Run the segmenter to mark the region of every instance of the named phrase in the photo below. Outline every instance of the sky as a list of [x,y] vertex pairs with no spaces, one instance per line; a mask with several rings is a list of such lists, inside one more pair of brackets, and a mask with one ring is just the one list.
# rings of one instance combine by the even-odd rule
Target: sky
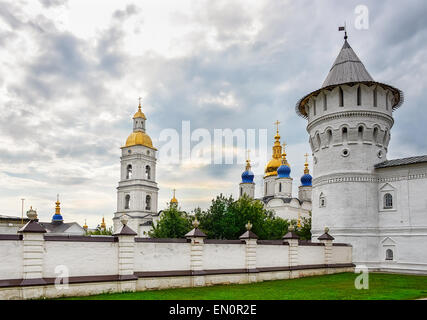
[[[176,130],[180,135],[183,121],[189,121],[192,130],[203,129],[213,134],[215,129],[255,129],[256,135],[266,129],[267,146],[253,149],[251,155],[260,159],[255,171],[256,195],[261,196],[263,167],[271,155],[276,120],[280,121],[280,135],[286,143],[287,158],[291,166],[295,197],[303,169],[305,152],[311,153],[306,130],[307,122],[295,114],[295,103],[304,95],[320,87],[343,43],[343,34],[337,30],[346,21],[350,44],[374,79],[401,89],[405,95],[404,105],[394,113],[395,123],[391,131],[388,159],[427,154],[427,116],[424,97],[427,87],[427,3],[423,0],[402,1],[244,0],[168,0],[144,1],[24,0],[0,1],[0,214],[21,216],[21,199],[25,198],[25,211],[31,206],[37,209],[40,221],[49,221],[53,214],[57,193],[60,197],[64,220],[96,227],[104,215],[108,226],[116,209],[116,189],[119,179],[121,147],[132,130],[132,120],[140,96],[147,121],[147,131],[159,151],[167,142],[162,137],[166,130]],[[197,207],[206,208],[214,197],[221,193],[236,197],[244,166],[240,161],[228,164],[181,160],[174,164],[158,156],[157,181],[159,188],[159,209],[165,208],[175,187],[181,208],[188,211]],[[357,26],[360,19],[359,5],[367,7],[369,25]],[[227,151],[244,158],[245,148]]]

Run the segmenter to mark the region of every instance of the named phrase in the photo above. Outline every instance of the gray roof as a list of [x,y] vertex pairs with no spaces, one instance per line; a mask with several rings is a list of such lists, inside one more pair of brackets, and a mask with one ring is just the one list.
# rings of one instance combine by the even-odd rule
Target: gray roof
[[350,46],[346,39],[340,52],[330,70],[328,75],[323,83],[322,87],[324,87],[346,83],[355,82],[373,82],[374,80],[368,72],[363,64],[356,54]]
[[397,166],[413,164],[419,163],[423,163],[427,162],[427,155],[423,155],[421,156],[417,156],[405,158],[389,160],[379,163],[374,166],[376,168],[383,168]]
[[357,56],[346,40],[345,40],[344,44],[339,53],[320,89],[311,92],[299,100],[296,105],[296,111],[299,116],[307,119],[308,117],[305,107],[311,97],[316,96],[324,90],[331,90],[338,85],[344,85],[342,84],[352,85],[362,83],[369,86],[373,85],[377,85],[390,90],[394,94],[392,108],[393,111],[400,107],[405,99],[402,91],[396,88],[386,84],[374,81],[359,58]]
[[[22,217],[14,216],[0,215],[0,220],[14,220],[19,221],[17,220],[21,221]],[[30,221],[29,220],[27,217],[23,217],[23,220],[26,222]]]
[[302,201],[297,198],[290,198],[274,196],[265,196],[262,198],[257,199],[260,200],[264,202],[266,205],[270,200],[275,199],[280,199],[284,202],[282,203],[290,203],[292,200],[293,199],[297,200],[301,205],[302,203]]
[[83,229],[77,222],[65,223],[60,223],[44,222],[40,222],[40,226],[41,225],[50,233],[65,233],[68,229],[74,225],[76,225],[82,229],[83,231]]

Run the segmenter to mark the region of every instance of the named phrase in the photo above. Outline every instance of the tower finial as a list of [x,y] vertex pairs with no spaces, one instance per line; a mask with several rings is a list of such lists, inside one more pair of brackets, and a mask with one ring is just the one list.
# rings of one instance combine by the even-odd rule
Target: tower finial
[[276,126],[276,131],[278,135],[279,132],[279,126],[280,122],[278,120],[274,123]]
[[304,170],[304,174],[309,174],[309,171],[308,164],[309,166],[308,162],[308,158],[309,154],[307,153],[304,155],[306,159],[305,158]]
[[286,160],[286,155],[287,155],[285,151],[285,148],[287,144],[284,141],[282,145],[283,146],[282,149],[283,153],[282,151],[282,164],[284,165],[288,165],[287,158]]
[[249,153],[250,155],[250,151],[248,148],[247,153],[246,165],[245,170],[248,171],[251,169],[250,160]]
[[178,201],[175,196],[176,194],[176,190],[174,187],[173,192],[173,197],[170,201],[170,204],[173,205],[177,204],[178,202]]
[[345,34],[344,39],[345,40],[347,40],[348,36],[347,37],[346,22],[344,22],[344,26],[340,26],[338,29],[338,31],[344,31]]
[[141,102],[142,98],[140,97],[138,99],[139,101],[139,105],[138,107],[140,110],[141,106]]

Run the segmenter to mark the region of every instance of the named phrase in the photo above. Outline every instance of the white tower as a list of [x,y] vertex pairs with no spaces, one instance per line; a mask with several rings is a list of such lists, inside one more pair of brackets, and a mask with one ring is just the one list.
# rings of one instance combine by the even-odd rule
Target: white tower
[[397,89],[385,84],[374,81],[350,46],[346,34],[344,44],[321,88],[306,95],[297,103],[296,110],[299,115],[308,120],[307,130],[309,134],[309,142],[313,153],[314,171],[312,202],[312,237],[316,240],[326,226],[338,241],[356,244],[353,254],[355,262],[373,261],[377,256],[378,215],[378,203],[377,180],[373,165],[386,160],[387,149],[390,138],[390,130],[393,124],[392,112],[402,104],[402,93]]
[[125,146],[121,147],[122,151],[121,162],[121,176],[117,190],[117,211],[114,216],[114,230],[118,231],[121,225],[120,221],[120,217],[125,214],[129,216],[128,226],[137,232],[140,237],[147,237],[147,233],[151,228],[153,217],[157,215],[158,193],[158,189],[156,181],[156,153],[157,149],[153,147],[152,141],[145,131],[145,126],[146,118],[144,114],[141,110],[141,102],[133,118],[133,131],[127,139]]
[[245,194],[249,197],[253,199],[255,195],[255,183],[253,182],[254,178],[254,174],[251,170],[250,160],[248,155],[248,159],[246,160],[246,164],[245,171],[241,174],[242,181],[239,185],[239,197],[241,197]]

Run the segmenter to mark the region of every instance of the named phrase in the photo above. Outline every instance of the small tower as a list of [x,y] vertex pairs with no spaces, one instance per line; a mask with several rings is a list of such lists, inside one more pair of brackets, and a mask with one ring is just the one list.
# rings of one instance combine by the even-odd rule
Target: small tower
[[284,142],[283,147],[283,151],[282,156],[281,165],[277,170],[277,174],[275,190],[275,196],[285,197],[288,198],[292,198],[292,183],[293,179],[290,176],[291,170],[288,162],[286,158],[286,154],[285,149],[286,144]]
[[305,156],[306,158],[304,166],[304,174],[301,178],[301,184],[299,187],[299,191],[298,196],[299,200],[303,202],[307,201],[311,202],[312,201],[311,196],[312,198],[312,177],[309,173],[308,155],[306,152]]
[[170,201],[170,207],[172,207],[177,208],[178,206],[178,200],[176,198],[176,189],[173,189],[173,196],[171,200]]
[[85,218],[85,224],[84,222],[83,228],[87,234],[88,228],[88,226]]
[[254,174],[251,170],[251,166],[249,157],[249,153],[250,151],[248,149],[248,155],[247,157],[245,171],[241,174],[242,181],[239,185],[239,197],[241,197],[245,194],[249,197],[253,199],[255,195],[255,183],[253,182],[254,178]]
[[365,250],[377,246],[379,239],[371,235],[377,234],[379,220],[378,211],[378,176],[373,169],[375,165],[386,160],[391,129],[394,122],[392,113],[403,103],[403,95],[401,91],[391,86],[374,80],[349,44],[346,35],[341,49],[320,89],[313,91],[299,100],[296,106],[297,114],[308,120],[307,129],[313,156],[312,227],[312,237],[316,238],[322,234],[325,226],[330,226],[338,241],[358,244],[354,247],[353,258],[354,263],[369,263],[377,259],[378,254],[376,250]]
[[274,123],[276,126],[276,134],[274,138],[275,140],[272,150],[272,158],[267,164],[265,169],[264,184],[264,197],[270,196],[274,196],[275,190],[275,185],[277,174],[277,169],[281,166],[282,162],[281,161],[282,147],[280,142],[280,138],[278,126],[281,122],[277,121]]
[[55,213],[52,218],[52,223],[55,224],[62,224],[63,222],[63,218],[61,214],[60,209],[59,194],[57,194],[57,200],[55,204],[56,204],[55,211]]
[[126,140],[126,144],[122,147],[120,179],[117,190],[117,210],[113,217],[114,227],[114,232],[118,232],[122,226],[119,218],[126,213],[129,219],[128,223],[129,227],[137,232],[141,236],[143,231],[140,227],[149,225],[153,220],[153,216],[157,215],[158,193],[158,189],[156,181],[156,155],[157,149],[153,146],[151,138],[146,132],[146,117],[142,111],[141,104],[140,98],[137,112],[133,115],[133,131]]

